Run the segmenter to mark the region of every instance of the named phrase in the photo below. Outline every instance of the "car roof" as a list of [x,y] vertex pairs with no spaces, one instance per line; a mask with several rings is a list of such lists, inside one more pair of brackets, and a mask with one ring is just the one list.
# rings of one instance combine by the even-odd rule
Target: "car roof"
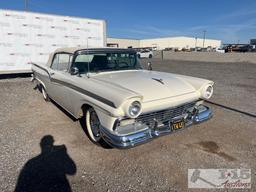
[[111,52],[115,53],[122,52],[126,52],[135,53],[137,52],[133,49],[129,48],[117,48],[107,47],[97,48],[79,47],[66,47],[64,48],[60,48],[56,49],[53,53],[51,53],[49,57],[46,65],[49,67],[51,66],[52,60],[55,54],[58,53],[66,53],[73,54],[77,52],[84,53],[91,53],[100,52],[98,53]]
[[88,52],[86,51],[91,52],[105,52],[103,51],[112,52],[120,52],[124,51],[135,52],[135,50],[130,48],[114,48],[110,47],[96,48],[80,47],[67,47],[63,48],[59,48],[54,51],[54,53],[58,53],[63,52],[73,54],[76,52],[81,51]]

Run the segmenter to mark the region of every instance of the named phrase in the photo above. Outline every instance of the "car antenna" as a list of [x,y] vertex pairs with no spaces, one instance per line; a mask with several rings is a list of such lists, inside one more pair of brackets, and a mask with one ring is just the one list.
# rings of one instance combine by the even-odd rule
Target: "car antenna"
[[[90,66],[90,61],[88,58],[87,71],[87,77],[90,78],[89,73],[90,69],[89,64]],[[88,57],[89,53],[89,49],[88,51],[89,45],[88,44],[89,40],[88,42],[89,37],[87,37],[87,51],[86,52]]]

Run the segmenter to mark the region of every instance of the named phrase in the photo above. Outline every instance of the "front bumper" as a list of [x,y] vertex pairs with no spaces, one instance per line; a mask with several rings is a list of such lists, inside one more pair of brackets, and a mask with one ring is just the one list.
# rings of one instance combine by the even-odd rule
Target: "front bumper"
[[[117,148],[130,148],[147,142],[157,137],[177,132],[178,131],[175,131],[171,130],[170,126],[166,126],[164,127],[148,128],[138,132],[124,135],[117,135],[111,132],[107,129],[101,126],[101,130],[102,138],[110,145]],[[182,130],[194,124],[200,123],[209,119],[213,116],[213,112],[212,111],[209,107],[202,105],[201,105],[199,110],[194,113],[196,114],[194,114],[185,120],[185,127],[179,130]]]

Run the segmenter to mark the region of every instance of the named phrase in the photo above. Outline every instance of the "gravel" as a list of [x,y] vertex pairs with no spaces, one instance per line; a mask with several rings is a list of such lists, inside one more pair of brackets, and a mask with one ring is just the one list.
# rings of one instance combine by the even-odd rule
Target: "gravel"
[[[79,122],[71,118],[52,102],[45,102],[40,92],[35,89],[29,78],[0,79],[0,152],[0,191],[13,191],[23,168],[33,167],[28,173],[39,177],[29,177],[34,181],[44,182],[62,162],[55,159],[50,162],[52,166],[46,166],[48,172],[37,167],[38,157],[41,157],[40,141],[43,136],[50,135],[54,137],[54,145],[64,149],[63,144],[68,151],[62,150],[62,156],[68,156],[77,167],[72,171],[65,171],[61,173],[64,179],[56,182],[63,185],[68,183],[73,191],[187,191],[187,169],[192,168],[252,168],[252,191],[256,191],[255,183],[256,155],[256,109],[256,65],[248,63],[202,63],[198,62],[162,61],[154,58],[151,62],[155,70],[177,73],[210,79],[215,82],[215,92],[211,101],[222,106],[207,104],[214,109],[214,118],[202,124],[196,125],[186,130],[170,135],[156,139],[149,143],[127,150],[110,149],[101,147],[94,144],[88,139]],[[146,64],[148,60],[144,59],[141,63]]]

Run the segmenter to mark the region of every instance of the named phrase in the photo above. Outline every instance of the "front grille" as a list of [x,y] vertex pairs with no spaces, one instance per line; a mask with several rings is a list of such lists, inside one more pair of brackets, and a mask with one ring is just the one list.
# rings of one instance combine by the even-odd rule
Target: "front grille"
[[147,114],[142,114],[138,117],[137,117],[135,121],[141,123],[146,124],[150,127],[153,128],[156,122],[161,123],[163,123],[169,121],[174,118],[179,116],[185,113],[187,110],[188,109],[195,106],[196,102],[195,100],[195,102],[187,103],[176,107],[163,110],[149,113]]

